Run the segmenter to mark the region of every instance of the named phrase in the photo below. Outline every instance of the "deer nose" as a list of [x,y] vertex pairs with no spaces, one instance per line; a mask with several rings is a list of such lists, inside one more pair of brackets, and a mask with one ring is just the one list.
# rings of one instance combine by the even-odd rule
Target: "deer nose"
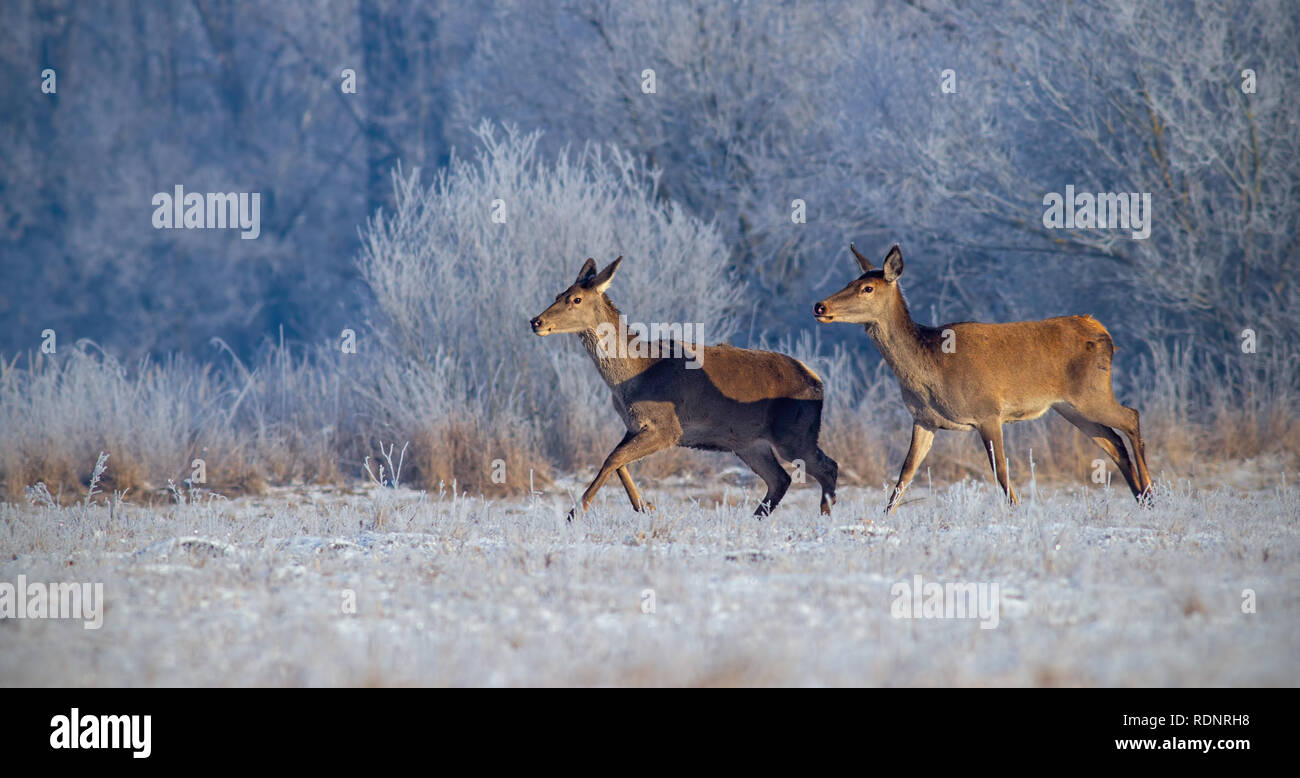
[[542,326],[542,322],[540,317],[531,319],[530,325],[533,331],[537,331]]
[[814,305],[814,312],[815,316],[823,316],[827,314],[827,309],[823,302],[819,302]]

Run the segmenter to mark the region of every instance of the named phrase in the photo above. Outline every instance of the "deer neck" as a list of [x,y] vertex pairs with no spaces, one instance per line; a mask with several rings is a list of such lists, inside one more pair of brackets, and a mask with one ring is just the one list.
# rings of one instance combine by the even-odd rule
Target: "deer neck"
[[640,356],[640,336],[627,332],[626,323],[611,302],[603,306],[598,326],[579,332],[580,339],[602,378],[609,387],[616,390],[620,385],[644,371],[660,359],[656,357]]
[[919,393],[937,379],[937,368],[926,342],[922,337],[922,329],[912,318],[901,292],[885,318],[865,326],[866,331],[901,384],[909,390]]

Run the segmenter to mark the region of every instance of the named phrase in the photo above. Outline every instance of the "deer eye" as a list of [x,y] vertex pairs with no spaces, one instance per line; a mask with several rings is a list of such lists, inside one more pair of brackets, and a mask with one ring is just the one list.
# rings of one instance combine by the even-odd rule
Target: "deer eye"
[[577,304],[581,303],[582,299],[581,297],[575,297],[571,300],[573,304]]
[[862,287],[862,293],[865,294],[871,293],[873,291],[873,287],[868,285],[869,286],[866,286]]

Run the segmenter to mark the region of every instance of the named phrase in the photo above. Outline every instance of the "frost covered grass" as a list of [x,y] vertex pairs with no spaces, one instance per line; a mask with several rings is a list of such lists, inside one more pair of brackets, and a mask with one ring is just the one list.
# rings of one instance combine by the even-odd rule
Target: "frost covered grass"
[[[896,516],[883,518],[884,490],[845,488],[832,519],[817,516],[815,488],[796,488],[773,516],[759,523],[748,514],[761,489],[735,471],[705,491],[685,480],[645,484],[658,511],[633,514],[620,491],[608,488],[587,517],[568,525],[563,517],[579,481],[559,480],[545,493],[502,501],[390,489],[278,489],[265,496],[148,507],[0,505],[0,581],[102,581],[106,599],[103,628],[87,631],[79,621],[0,620],[0,684],[7,685],[858,685],[1294,685],[1300,682],[1300,491],[1293,482],[1250,491],[1163,484],[1154,509],[1139,509],[1127,494],[1099,488],[1053,490],[1024,483],[1025,504],[1012,510],[985,482],[966,481],[930,491],[923,476]],[[984,631],[976,620],[895,619],[890,588],[917,575],[934,582],[990,582],[1000,586],[999,625]],[[1255,591],[1257,613],[1242,612],[1245,589]],[[345,613],[349,591],[355,594],[355,613]],[[653,589],[654,613],[642,611]]]

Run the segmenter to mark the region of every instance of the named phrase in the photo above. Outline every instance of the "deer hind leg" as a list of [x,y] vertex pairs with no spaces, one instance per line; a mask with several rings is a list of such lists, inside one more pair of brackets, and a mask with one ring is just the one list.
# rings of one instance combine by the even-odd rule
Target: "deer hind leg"
[[1004,449],[1002,425],[998,420],[978,428],[986,455],[990,455],[990,462],[999,483],[1012,504],[1018,504],[1019,500],[1010,481],[1008,471],[1008,464]]
[[934,437],[934,430],[915,423],[912,430],[911,443],[898,479],[885,509],[886,515],[895,511],[903,495],[918,469],[930,450]]
[[774,406],[773,419],[770,432],[772,447],[780,457],[792,462],[801,462],[805,471],[817,480],[822,490],[820,509],[821,515],[829,515],[836,500],[836,491],[838,480],[838,463],[826,454],[818,445],[822,405],[821,400],[787,400]]
[[1115,463],[1135,496],[1141,496],[1139,484],[1140,475],[1130,459],[1123,440],[1109,427],[1086,419],[1070,406],[1057,406],[1056,410],[1066,419],[1094,441]]
[[[676,444],[676,440],[662,431],[652,427],[647,427],[634,432],[628,432],[621,441],[608,456],[596,476],[582,496],[582,511],[588,510],[596,494],[610,476],[634,461]],[[574,515],[570,510],[569,519]]]
[[838,463],[830,457],[813,440],[797,442],[786,441],[779,443],[774,443],[772,447],[780,457],[794,463],[802,463],[804,470],[815,478],[821,487],[820,514],[830,515],[832,506],[836,503],[836,490],[838,479]]
[[790,485],[792,479],[785,471],[769,443],[761,441],[749,447],[735,452],[740,459],[764,481],[767,487],[767,492],[754,514],[760,518],[771,513],[784,496]]
[[632,479],[629,471],[626,465],[617,469],[616,472],[621,481],[634,510],[641,512],[655,509],[652,504],[643,500]]
[[1083,408],[1076,407],[1079,412],[1092,421],[1124,432],[1131,445],[1137,485],[1136,498],[1141,502],[1149,502],[1151,498],[1151,480],[1145,459],[1145,446],[1141,435],[1139,415],[1136,410],[1122,405],[1111,396],[1096,409],[1091,407]]
[[838,463],[818,447],[814,447],[811,456],[805,460],[808,470],[820,484],[822,492],[819,511],[823,515],[830,515],[832,506],[836,503],[836,490],[838,478]]

